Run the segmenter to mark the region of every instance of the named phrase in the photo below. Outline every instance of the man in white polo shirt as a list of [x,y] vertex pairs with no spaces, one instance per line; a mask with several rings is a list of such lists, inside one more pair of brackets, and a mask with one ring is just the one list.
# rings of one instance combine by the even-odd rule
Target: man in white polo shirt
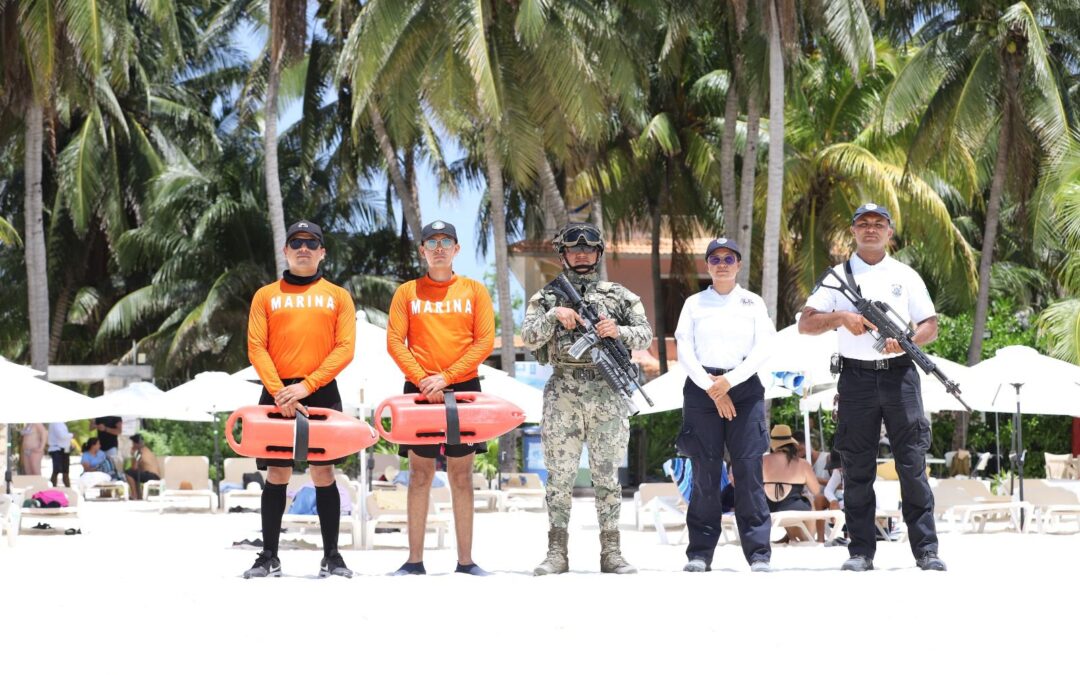
[[[877,327],[865,320],[839,291],[821,286],[808,298],[799,321],[799,332],[814,335],[837,328],[842,371],[839,380],[838,426],[834,445],[842,457],[845,487],[845,512],[850,540],[849,557],[841,569],[853,571],[872,570],[876,544],[874,521],[876,502],[873,487],[880,427],[883,420],[891,442],[903,496],[903,515],[908,528],[910,546],[921,570],[945,571],[945,566],[938,556],[938,541],[935,526],[933,497],[926,475],[925,455],[930,446],[930,431],[921,400],[920,379],[916,367],[894,339],[887,340],[881,352],[874,348],[875,339],[868,331]],[[913,343],[923,346],[937,338],[938,324],[935,309],[922,278],[910,267],[887,255],[894,228],[888,209],[869,202],[856,209],[851,226],[857,249],[849,260],[835,267],[835,272],[869,300],[886,302],[904,320],[916,325]]]

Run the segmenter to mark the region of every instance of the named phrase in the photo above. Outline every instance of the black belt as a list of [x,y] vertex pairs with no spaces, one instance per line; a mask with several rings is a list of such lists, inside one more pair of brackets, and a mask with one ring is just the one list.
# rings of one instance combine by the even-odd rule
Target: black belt
[[913,364],[911,357],[905,354],[901,356],[890,358],[875,360],[861,360],[844,357],[842,359],[842,364],[844,368],[850,367],[871,370],[887,370],[911,367]]
[[716,376],[724,375],[730,372],[734,369],[715,368],[711,367],[703,366],[704,371],[711,375],[718,375]]
[[602,379],[602,374],[594,367],[561,367],[554,369],[554,374],[558,376],[567,377],[587,381],[596,381]]

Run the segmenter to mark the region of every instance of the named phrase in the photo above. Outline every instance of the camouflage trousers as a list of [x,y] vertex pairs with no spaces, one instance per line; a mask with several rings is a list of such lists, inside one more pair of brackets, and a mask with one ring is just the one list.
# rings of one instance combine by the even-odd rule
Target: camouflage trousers
[[550,526],[567,527],[570,516],[573,486],[578,472],[583,445],[587,444],[598,522],[602,530],[618,529],[621,500],[621,487],[618,481],[618,468],[627,450],[629,438],[629,422],[621,400],[602,379],[587,380],[557,371],[545,385],[541,439],[548,476],[546,490],[546,500]]

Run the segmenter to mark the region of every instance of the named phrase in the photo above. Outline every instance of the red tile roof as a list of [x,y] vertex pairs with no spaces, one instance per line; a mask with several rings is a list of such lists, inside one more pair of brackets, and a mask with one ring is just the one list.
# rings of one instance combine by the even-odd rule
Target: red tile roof
[[[607,242],[606,254],[611,254],[637,256],[646,256],[651,255],[652,245],[652,237],[645,235],[636,235],[629,238],[611,240]],[[510,255],[521,255],[525,256],[550,255],[555,254],[550,241],[539,239],[526,239],[512,243],[509,247]],[[690,251],[694,253],[699,251],[703,252],[713,237],[694,237],[690,246]],[[672,238],[662,236],[660,240],[660,249],[661,255],[669,255],[672,247]]]

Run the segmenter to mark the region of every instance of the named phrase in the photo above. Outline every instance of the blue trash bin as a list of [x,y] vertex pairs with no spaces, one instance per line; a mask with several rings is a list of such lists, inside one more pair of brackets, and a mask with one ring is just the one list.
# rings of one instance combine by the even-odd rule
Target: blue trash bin
[[545,485],[548,473],[543,460],[543,451],[539,425],[521,427],[523,442],[523,454],[524,472],[538,474]]

